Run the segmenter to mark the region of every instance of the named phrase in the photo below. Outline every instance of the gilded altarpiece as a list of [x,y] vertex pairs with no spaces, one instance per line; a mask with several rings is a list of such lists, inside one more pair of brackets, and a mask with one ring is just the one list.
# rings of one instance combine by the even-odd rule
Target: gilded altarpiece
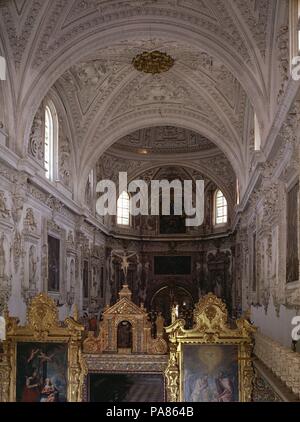
[[[168,348],[164,336],[164,318],[160,315],[156,321],[157,331],[155,339],[151,335],[151,326],[146,309],[142,306],[137,306],[131,299],[131,291],[125,284],[119,294],[119,300],[113,306],[107,307],[103,313],[102,320],[99,325],[99,333],[96,337],[94,332],[89,332],[83,344],[83,353],[88,370],[83,395],[85,401],[133,401],[144,401],[150,398],[154,401],[165,401],[165,387],[164,374],[167,364],[167,356]],[[105,391],[101,389],[97,392],[96,383],[102,383],[106,385]],[[160,392],[157,396],[152,392],[156,387]],[[129,394],[126,390],[129,384],[133,384]],[[121,385],[126,378],[127,387]],[[145,388],[149,390],[149,394],[145,393]]]
[[99,325],[99,334],[96,338],[91,331],[83,344],[83,349],[85,353],[101,354],[101,353],[112,354],[118,353],[125,354],[143,354],[162,355],[167,353],[167,344],[163,337],[164,331],[164,319],[160,316],[156,322],[157,328],[157,335],[155,339],[151,337],[151,324],[148,319],[148,315],[146,310],[143,306],[139,307],[131,300],[132,293],[126,284],[119,293],[119,300],[115,305],[106,308],[103,314],[102,320]]
[[6,325],[6,339],[3,343],[3,352],[0,364],[0,388],[1,394],[0,398],[2,402],[13,402],[17,401],[28,402],[51,402],[60,401],[77,402],[82,400],[82,389],[86,368],[81,350],[82,334],[84,328],[77,320],[77,314],[74,318],[68,317],[63,323],[59,322],[57,308],[53,300],[46,295],[42,293],[32,299],[27,310],[27,322],[25,326],[20,326],[17,319],[9,316],[8,312],[5,313]]
[[218,298],[210,293],[200,300],[194,309],[194,327],[189,330],[184,329],[185,323],[184,319],[176,319],[176,315],[173,311],[172,324],[165,329],[169,336],[170,346],[169,362],[165,373],[167,382],[167,400],[171,402],[183,401],[224,402],[234,401],[247,402],[252,400],[252,394],[254,374],[252,362],[253,334],[256,329],[245,319],[238,319],[234,328],[229,327],[226,305]]

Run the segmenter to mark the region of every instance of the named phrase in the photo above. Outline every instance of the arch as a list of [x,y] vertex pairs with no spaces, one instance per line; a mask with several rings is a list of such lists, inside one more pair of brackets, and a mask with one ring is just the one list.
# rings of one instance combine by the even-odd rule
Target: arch
[[[139,105],[137,110],[127,111],[117,117],[113,115],[116,109],[116,104],[119,104],[123,95],[127,92],[130,83],[126,83],[126,88],[122,87],[114,93],[113,98],[111,98],[103,116],[103,110],[99,109],[94,115],[88,131],[85,136],[85,141],[82,145],[81,151],[83,167],[85,167],[88,156],[94,154],[95,148],[99,148],[99,156],[111,145],[108,142],[113,130],[118,130],[118,125],[123,126],[124,134],[127,130],[127,126],[133,121],[133,125],[139,123],[139,119],[143,120],[148,119],[144,124],[146,128],[152,126],[154,118],[158,123],[153,125],[161,126],[164,121],[171,121],[173,126],[185,127],[191,129],[187,122],[191,121],[198,126],[199,133],[205,134],[207,138],[211,140],[224,152],[234,165],[240,164],[241,168],[241,173],[245,171],[246,165],[243,155],[243,146],[240,140],[240,135],[227,115],[210,93],[205,91],[201,88],[196,91],[196,85],[193,89],[199,98],[204,98],[206,106],[211,108],[211,115],[208,116],[200,110],[193,109],[190,107],[185,107],[184,103],[178,104],[159,103],[149,106],[149,104]],[[190,80],[184,82],[184,87],[192,90],[192,85]],[[178,123],[179,118],[183,123]],[[124,135],[120,133],[120,138]]]
[[[210,172],[202,167],[198,166],[194,163],[181,161],[174,159],[172,162],[172,167],[179,167],[192,170],[196,170],[206,176],[219,187],[222,191],[226,192],[226,197],[230,198],[229,202],[233,208],[235,204],[234,201],[234,197],[233,197],[229,187],[225,184],[223,180],[217,177],[214,172]],[[146,172],[153,169],[160,168],[169,167],[170,163],[163,162],[159,163],[151,163],[150,161],[149,165],[142,169],[137,170],[136,172],[129,175],[128,183],[135,179],[139,176],[142,176]]]
[[[147,103],[138,105],[139,112],[144,115],[150,112],[161,115],[167,115],[171,112],[180,114],[185,112],[185,115],[197,115],[197,119],[201,120],[204,126],[212,128],[217,132],[222,135],[222,142],[226,136],[228,145],[235,143],[235,149],[241,156],[242,150],[240,136],[232,121],[227,114],[228,108],[224,111],[221,95],[214,87],[204,87],[186,73],[186,69],[181,69],[182,65],[178,65],[178,69],[171,69],[169,73],[170,77],[166,76],[165,84],[170,84],[170,80],[191,93],[193,102],[197,96],[198,103],[194,104],[194,109],[191,105],[185,104],[186,99],[179,103],[155,102],[155,104],[150,106]],[[119,106],[121,105],[136,86],[135,80],[128,77],[122,84],[119,84],[107,101],[105,110],[100,109],[93,115],[92,119],[89,123],[89,129],[85,136],[84,148],[91,143],[97,143],[101,142],[101,132],[116,121],[120,121],[125,118],[126,120],[134,112],[127,109],[121,114],[116,115]],[[154,80],[147,75],[142,78],[137,80],[137,84],[141,87],[147,87],[148,83]],[[218,96],[218,100],[212,96],[212,90]],[[204,103],[204,110],[198,107],[202,103]],[[205,79],[209,79],[206,74]]]
[[81,177],[79,184],[78,192],[80,196],[80,200],[82,200],[82,193],[84,189],[85,181],[87,180],[89,169],[93,168],[101,155],[111,146],[123,137],[129,135],[133,132],[147,127],[160,126],[173,126],[188,129],[207,137],[211,141],[218,146],[228,159],[240,181],[241,192],[245,185],[246,178],[244,161],[236,152],[233,144],[227,140],[225,146],[221,139],[221,134],[204,125],[197,114],[185,113],[179,106],[178,113],[171,115],[160,115],[156,111],[152,113],[149,109],[147,113],[143,110],[137,113],[131,113],[124,118],[117,120],[110,126],[108,130],[104,130],[101,134],[101,141],[96,144],[91,146],[91,149],[86,151],[85,160],[82,161],[79,173]]
[[95,155],[100,156],[111,146],[120,139],[125,136],[129,135],[134,131],[148,127],[168,125],[192,130],[206,137],[216,145],[224,153],[235,168],[236,173],[242,173],[244,169],[245,165],[240,148],[233,142],[231,137],[225,137],[224,134],[212,127],[209,122],[205,122],[202,115],[196,112],[184,109],[178,105],[170,106],[166,105],[152,109],[146,106],[142,107],[136,112],[131,112],[114,120],[108,127],[98,131],[92,142],[85,144],[85,154],[81,163],[81,173],[84,167],[89,166],[93,166],[93,164],[88,165],[88,161],[91,155],[93,155],[91,162],[96,162]]
[[195,300],[191,292],[189,291],[188,286],[183,286],[179,284],[175,284],[173,287],[168,284],[164,284],[158,288],[152,295],[150,302],[150,309],[162,314],[164,318],[167,323],[171,323],[171,309],[173,305],[178,304],[180,312],[185,307],[189,308],[193,308]]

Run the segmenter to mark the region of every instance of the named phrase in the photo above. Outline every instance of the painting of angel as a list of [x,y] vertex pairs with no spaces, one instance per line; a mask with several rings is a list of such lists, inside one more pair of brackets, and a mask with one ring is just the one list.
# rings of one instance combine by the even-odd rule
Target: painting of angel
[[16,391],[17,402],[67,402],[67,344],[61,343],[47,343],[19,342],[17,346]]

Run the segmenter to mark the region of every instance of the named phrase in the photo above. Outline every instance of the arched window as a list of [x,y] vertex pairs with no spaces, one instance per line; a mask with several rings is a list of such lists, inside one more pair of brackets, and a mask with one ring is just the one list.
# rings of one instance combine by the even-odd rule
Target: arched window
[[44,164],[46,172],[46,176],[48,179],[52,179],[53,175],[53,158],[54,152],[53,154],[54,148],[54,125],[53,116],[49,106],[45,106],[45,128],[44,151]]
[[256,151],[260,151],[261,147],[261,136],[259,124],[256,113],[254,116],[254,150]]
[[293,57],[298,56],[300,51],[300,30],[299,26],[300,18],[300,0],[290,0],[289,5],[290,9],[289,14],[289,29],[290,33],[289,36],[290,61],[292,64],[292,61]]
[[130,223],[130,213],[129,206],[130,201],[129,200],[129,194],[125,191],[123,191],[119,197],[117,203],[117,224],[120,225],[127,225],[127,227]]
[[45,108],[45,127],[44,150],[44,164],[46,172],[46,176],[49,180],[53,180],[55,177],[55,163],[58,161],[55,159],[57,152],[58,126],[57,121],[57,117],[55,108],[52,102],[49,102]]
[[236,204],[239,205],[240,203],[240,191],[239,180],[237,177],[236,182]]
[[221,190],[218,189],[215,193],[215,208],[214,206],[215,212],[215,225],[222,224],[226,224],[228,220],[228,208],[227,201],[224,195]]

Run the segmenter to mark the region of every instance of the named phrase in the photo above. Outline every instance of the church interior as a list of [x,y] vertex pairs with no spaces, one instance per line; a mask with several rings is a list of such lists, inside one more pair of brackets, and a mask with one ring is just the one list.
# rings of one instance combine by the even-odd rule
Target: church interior
[[[0,402],[300,402],[300,208],[299,187],[300,157],[300,0],[1,0],[0,9]],[[201,224],[187,225],[186,208],[176,213],[176,201],[187,203],[173,187],[169,193],[170,213],[163,212],[164,191],[150,192],[150,187],[161,181],[191,182],[191,202],[195,205],[198,181],[203,181],[203,218]],[[129,183],[137,180],[149,189],[145,212],[131,213],[133,194],[119,180],[125,172]],[[116,187],[115,213],[99,213],[100,184],[106,179]],[[159,213],[153,213],[149,205],[157,201]]]

